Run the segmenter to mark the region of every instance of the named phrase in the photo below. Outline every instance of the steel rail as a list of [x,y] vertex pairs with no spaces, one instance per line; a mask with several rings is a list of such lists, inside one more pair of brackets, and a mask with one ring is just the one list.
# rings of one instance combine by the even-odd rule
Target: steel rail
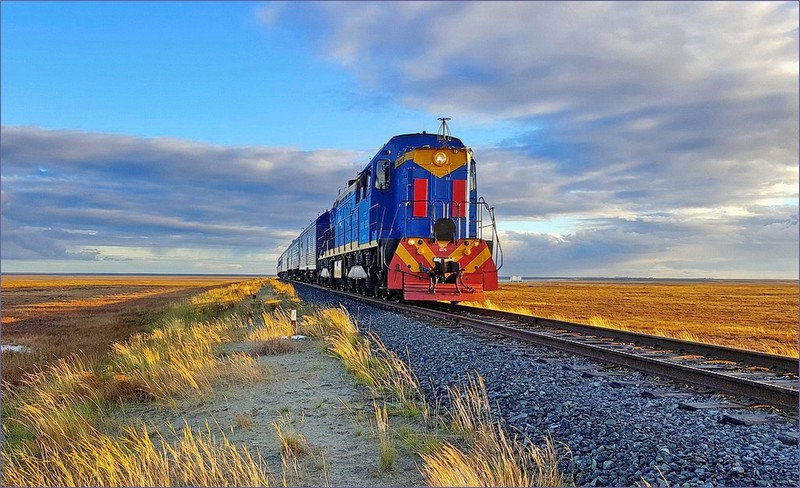
[[[488,332],[555,349],[689,384],[705,387],[721,393],[747,398],[791,411],[798,411],[798,389],[757,381],[742,377],[633,353],[589,343],[568,336],[553,334],[555,330],[566,330],[572,333],[638,343],[648,347],[659,347],[707,356],[717,359],[736,360],[732,357],[753,357],[757,361],[764,359],[758,354],[741,356],[749,351],[701,344],[623,331],[619,335],[617,331],[556,320],[456,305],[447,305],[438,303],[434,306],[423,306],[381,300],[304,283],[298,283],[367,303],[380,308],[407,312],[470,327]],[[531,323],[551,329],[549,333],[490,322],[483,317],[487,316],[524,323]],[[767,354],[768,361],[764,364],[773,363],[770,367],[797,373],[797,359],[793,359],[794,369],[789,368],[792,358],[777,357],[788,361],[775,361]],[[454,308],[468,309],[470,315],[449,311]],[[601,335],[604,330],[609,335]],[[720,356],[715,355],[720,350]]]
[[692,384],[710,388],[716,391],[736,396],[741,396],[783,408],[798,410],[798,390],[783,387],[685,365],[608,348],[563,337],[554,337],[533,331],[488,322],[480,319],[442,312],[458,323],[468,325],[475,328],[528,342],[569,352],[601,361]]
[[453,305],[435,302],[436,307],[452,313],[466,312],[482,316],[495,317],[553,329],[559,329],[581,334],[586,334],[638,344],[646,346],[657,347],[693,354],[712,357],[716,359],[730,361],[792,373],[798,373],[798,358],[777,355],[717,345],[694,342],[654,335],[576,323],[553,319],[519,314],[462,305]]

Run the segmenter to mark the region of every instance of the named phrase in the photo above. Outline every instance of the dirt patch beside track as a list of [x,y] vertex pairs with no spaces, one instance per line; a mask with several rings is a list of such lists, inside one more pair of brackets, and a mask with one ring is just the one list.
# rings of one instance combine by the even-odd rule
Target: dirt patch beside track
[[[216,387],[213,397],[202,400],[183,401],[172,411],[158,409],[152,406],[129,406],[120,420],[129,423],[142,419],[163,433],[183,428],[185,422],[194,429],[204,428],[207,421],[213,431],[222,431],[231,441],[260,453],[269,465],[271,483],[293,486],[413,486],[423,484],[416,464],[419,459],[411,450],[403,447],[400,438],[395,441],[398,453],[393,468],[388,470],[380,469],[380,450],[371,398],[365,389],[356,385],[352,375],[346,372],[341,362],[324,351],[322,340],[298,340],[299,351],[259,357],[259,363],[266,368],[266,380],[256,385],[246,386],[233,384]],[[283,462],[281,456],[283,450],[274,423],[278,424],[285,434],[301,439],[303,451]],[[403,420],[392,418],[389,423],[394,427]],[[415,430],[414,423],[403,423]]]

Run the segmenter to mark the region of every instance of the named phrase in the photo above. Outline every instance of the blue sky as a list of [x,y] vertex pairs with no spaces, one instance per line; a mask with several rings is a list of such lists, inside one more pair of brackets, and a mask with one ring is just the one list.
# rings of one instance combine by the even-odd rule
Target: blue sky
[[2,221],[0,249],[3,271],[60,272],[270,273],[280,252],[319,211],[330,206],[340,186],[393,134],[437,129],[437,116],[450,115],[452,132],[475,150],[482,194],[496,207],[507,261],[502,273],[536,276],[603,276],[761,278],[798,278],[798,7],[796,2],[575,2],[269,2],[2,2],[2,94]]

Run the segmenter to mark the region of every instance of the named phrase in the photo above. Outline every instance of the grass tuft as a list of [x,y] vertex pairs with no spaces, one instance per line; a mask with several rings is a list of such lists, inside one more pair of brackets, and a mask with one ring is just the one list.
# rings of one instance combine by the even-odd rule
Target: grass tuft
[[234,424],[235,428],[240,429],[245,429],[249,428],[252,424],[252,418],[244,413],[237,413],[234,418]]
[[427,416],[428,410],[418,383],[409,366],[396,354],[385,346],[375,334],[368,334],[367,339],[357,335],[349,336],[341,332],[336,332],[326,338],[328,348],[342,359],[348,371],[352,372],[358,381],[367,386],[374,397],[385,397],[398,403],[392,410],[396,413],[403,412],[409,416]]
[[295,458],[299,455],[307,452],[307,447],[305,437],[301,434],[295,431],[291,426],[294,420],[289,412],[288,414],[280,414],[278,418],[272,424],[277,434],[282,447],[282,451],[284,455]]
[[192,431],[186,424],[175,442],[169,443],[158,433],[149,432],[146,427],[126,428],[122,436],[114,437],[92,430],[74,437],[68,447],[52,444],[47,437],[38,437],[35,449],[13,452],[2,451],[2,486],[269,486],[264,461],[258,456],[253,457],[246,447],[238,447],[227,439],[224,434],[214,435],[207,423],[205,430]]
[[276,339],[270,339],[256,342],[251,351],[251,353],[258,356],[273,355],[290,352],[294,352],[299,350],[298,344],[290,339],[282,338],[278,338]]
[[294,333],[289,312],[283,309],[278,309],[270,313],[266,312],[261,313],[262,322],[260,326],[253,329],[247,334],[246,339],[252,341],[266,341],[275,339],[291,337]]
[[273,278],[268,281],[273,290],[276,294],[282,298],[296,299],[297,295],[295,290],[293,286],[289,283],[276,278]]
[[338,333],[345,337],[352,337],[358,335],[358,330],[348,311],[342,306],[335,308],[328,308],[317,310],[311,315],[306,315],[302,316],[302,329],[304,334],[313,337],[327,337]]
[[112,346],[113,352],[112,361],[115,369],[142,386],[161,403],[170,403],[174,397],[186,397],[211,392],[211,378],[218,375],[217,370],[219,364],[213,353],[213,347],[222,342],[225,336],[219,323],[213,324],[196,324],[188,326],[181,322],[175,321],[161,329],[157,329],[148,334],[137,334],[124,343],[117,343]]
[[463,449],[449,442],[443,443],[432,451],[420,454],[424,462],[421,471],[429,486],[563,486],[567,482],[557,468],[561,457],[550,437],[546,437],[544,446],[540,448],[532,444],[526,445],[517,438],[508,436],[500,425],[492,419],[488,397],[483,379],[479,375],[476,379],[470,378],[468,386],[463,389],[448,389],[454,403],[450,414],[453,427],[466,441],[467,446]]
[[389,416],[385,405],[379,407],[376,401],[373,400],[373,404],[375,413],[376,425],[380,442],[380,452],[379,461],[380,469],[384,471],[392,471],[397,455],[397,451],[392,442],[389,427]]

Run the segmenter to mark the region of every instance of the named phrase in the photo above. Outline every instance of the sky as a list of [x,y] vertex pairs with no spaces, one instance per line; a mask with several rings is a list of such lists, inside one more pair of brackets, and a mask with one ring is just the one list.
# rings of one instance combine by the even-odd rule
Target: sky
[[606,277],[798,279],[799,95],[798,2],[1,2],[0,7],[0,198],[0,266],[3,272],[273,274],[278,256],[297,234],[333,202],[339,190],[394,134],[437,130],[439,117],[449,116],[451,132],[474,150],[480,194],[495,207],[504,261],[500,274],[539,277]]

